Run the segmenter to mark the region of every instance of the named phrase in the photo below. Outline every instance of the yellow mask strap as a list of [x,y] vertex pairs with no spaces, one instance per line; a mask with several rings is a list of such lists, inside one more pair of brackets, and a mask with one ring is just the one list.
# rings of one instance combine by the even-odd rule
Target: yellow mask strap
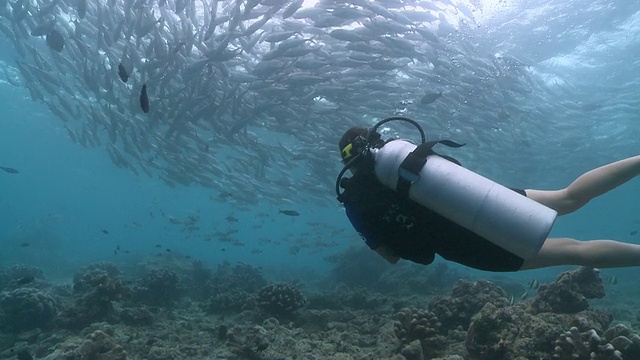
[[341,151],[342,155],[342,158],[345,159],[352,157],[351,150],[352,152],[353,147],[353,143],[349,143],[348,145],[344,147]]

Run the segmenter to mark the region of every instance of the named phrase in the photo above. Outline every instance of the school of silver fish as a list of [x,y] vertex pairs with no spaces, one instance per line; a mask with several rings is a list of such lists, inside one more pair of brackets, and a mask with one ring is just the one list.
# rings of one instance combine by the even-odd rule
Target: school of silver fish
[[[33,101],[43,102],[60,120],[71,140],[86,147],[103,147],[115,165],[137,174],[161,179],[170,186],[202,185],[229,195],[239,204],[253,204],[264,199],[280,204],[304,201],[320,203],[333,202],[332,186],[340,166],[336,143],[349,126],[370,124],[389,115],[408,115],[442,134],[465,133],[461,140],[486,144],[512,130],[520,139],[519,124],[527,124],[528,131],[542,131],[545,120],[559,109],[544,100],[576,89],[550,90],[530,68],[549,54],[526,58],[510,54],[507,47],[486,48],[486,37],[472,35],[478,26],[473,16],[480,4],[449,1],[406,0],[320,0],[307,7],[302,0],[0,0],[0,32],[10,40],[18,56],[14,66],[22,78],[6,76],[14,85],[26,87]],[[598,109],[600,104],[566,102],[562,110],[585,114]]]

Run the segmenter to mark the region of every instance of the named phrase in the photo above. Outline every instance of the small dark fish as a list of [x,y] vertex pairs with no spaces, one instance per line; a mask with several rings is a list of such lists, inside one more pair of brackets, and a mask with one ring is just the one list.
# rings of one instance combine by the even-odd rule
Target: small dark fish
[[31,35],[36,37],[39,36],[44,36],[48,34],[54,27],[56,23],[55,20],[51,20],[45,23],[34,27],[31,31]]
[[122,63],[119,63],[118,68],[118,74],[121,80],[126,83],[128,81],[129,75],[128,71]]
[[55,29],[51,29],[47,34],[46,39],[46,44],[52,49],[60,53],[63,49],[65,41],[61,33]]
[[118,250],[120,250],[120,246],[118,244],[116,247],[116,250],[120,251]]
[[159,244],[156,244],[155,246],[156,248],[160,248],[163,246]]
[[106,235],[110,234],[109,233],[109,231],[105,229],[101,229],[101,232]]
[[33,360],[33,356],[25,349],[21,349],[21,350],[17,352],[16,357],[17,360]]
[[164,249],[167,251],[165,252],[171,253],[172,251],[172,250],[168,248]]
[[279,213],[289,216],[298,216],[300,215],[297,211],[293,210],[279,210]]
[[144,113],[148,113],[150,109],[149,98],[148,100],[147,89],[146,84],[143,84],[140,95],[140,104],[141,108]]
[[433,92],[428,92],[430,93],[426,93],[421,99],[421,104],[426,105],[430,104],[434,102],[439,98],[443,96],[442,92],[437,93]]
[[586,112],[594,111],[599,109],[603,107],[603,105],[598,103],[584,103],[582,104],[581,105],[581,109]]
[[218,338],[219,340],[223,340],[226,339],[228,331],[228,327],[224,325],[220,325],[218,328]]
[[231,215],[228,215],[225,219],[229,222],[238,222],[238,219]]
[[13,168],[8,167],[4,167],[0,166],[0,169],[8,173],[14,174],[18,174],[19,172],[19,171]]
[[131,252],[127,250],[126,250],[122,252],[126,253],[124,254],[128,254]]
[[634,230],[630,232],[629,235],[633,236],[637,234],[638,232],[638,230]]
[[30,245],[31,244],[27,242],[23,242],[18,246],[23,247],[29,247]]
[[30,283],[34,281],[36,279],[32,276],[26,276],[21,278],[16,281],[19,285],[25,285]]
[[532,289],[538,289],[539,285],[539,283],[537,279],[532,279],[529,283],[529,288]]
[[117,250],[114,249],[114,255],[117,255],[118,254]]
[[87,0],[78,0],[77,8],[78,16],[80,19],[84,19],[87,9]]

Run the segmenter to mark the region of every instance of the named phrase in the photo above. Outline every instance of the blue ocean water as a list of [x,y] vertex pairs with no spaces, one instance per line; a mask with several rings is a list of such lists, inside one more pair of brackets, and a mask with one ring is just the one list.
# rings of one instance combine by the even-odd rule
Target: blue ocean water
[[[198,185],[170,187],[159,179],[134,175],[113,165],[104,149],[83,147],[70,141],[61,121],[40,103],[31,100],[26,90],[3,81],[0,86],[0,165],[19,169],[19,174],[0,173],[0,268],[22,263],[37,265],[52,279],[66,282],[81,265],[104,260],[122,264],[141,261],[146,257],[171,250],[214,266],[223,262],[252,264],[287,280],[307,276],[322,277],[333,265],[324,258],[353,246],[364,246],[347,221],[339,204],[319,205],[313,202],[277,203],[262,201],[252,205],[238,207],[219,199],[219,192]],[[533,50],[528,58],[540,60],[531,71],[549,84],[549,93],[533,101],[550,100],[545,106],[566,102],[577,104],[596,102],[606,104],[590,113],[558,112],[546,124],[544,136],[531,139],[533,146],[519,147],[515,139],[495,144],[494,159],[471,163],[471,168],[511,186],[551,188],[564,186],[585,170],[638,153],[637,135],[640,130],[637,120],[638,100],[629,98],[638,82],[637,73],[626,69],[632,63],[637,71],[637,10],[629,3],[618,2],[616,9],[606,13],[611,19],[586,19],[593,26],[579,29],[582,33],[566,42],[557,41],[547,55]],[[559,219],[551,236],[567,236],[582,239],[613,239],[639,244],[638,179],[595,200],[578,212]],[[479,41],[503,41],[499,35],[509,34],[513,52],[518,52],[529,43],[539,45],[542,20],[531,11],[531,22],[512,20],[480,26]],[[501,275],[525,282],[533,278],[549,282],[565,267]],[[603,276],[616,275],[630,289],[634,288],[639,269],[603,270]],[[555,86],[564,80],[572,87],[566,98],[550,98]],[[9,42],[2,40],[2,59],[10,64],[15,55]],[[459,267],[468,276],[492,279],[495,275]],[[300,216],[287,216],[279,210],[296,210]],[[555,19],[549,26],[574,26]],[[511,32],[530,30],[532,39]],[[334,172],[339,171],[341,165],[336,157]],[[303,172],[293,175],[301,177],[311,176]],[[304,195],[305,187],[294,189]],[[504,129],[505,137],[512,132]],[[266,187],[278,186],[265,182]],[[532,23],[538,27],[526,29]],[[517,170],[510,166],[518,162]]]
[[[0,223],[2,247],[0,263],[4,268],[20,262],[40,266],[47,274],[60,276],[61,281],[73,274],[80,265],[103,260],[125,263],[161,252],[168,248],[204,261],[209,264],[244,262],[256,266],[297,272],[303,270],[324,272],[332,266],[322,258],[351,246],[364,246],[348,222],[338,203],[333,207],[318,207],[311,204],[293,204],[282,207],[300,212],[299,218],[280,215],[278,206],[259,204],[246,209],[238,210],[227,204],[215,201],[216,192],[200,187],[170,187],[155,179],[135,176],[112,165],[106,153],[100,149],[84,148],[69,141],[60,125],[60,121],[48,112],[47,108],[30,100],[26,91],[4,83],[0,86],[2,106],[2,140],[0,144],[1,164],[19,169],[20,175],[0,173]],[[640,228],[639,208],[636,201],[638,184],[634,181],[593,201],[578,212],[559,218],[552,232],[552,236],[584,239],[613,239],[635,243],[639,243],[637,234],[629,235]],[[568,163],[562,173],[546,172],[543,164],[529,164],[544,175],[543,183],[562,184],[599,163]],[[206,234],[237,228],[236,236],[244,245],[240,246],[205,240]],[[562,268],[507,275],[516,278],[553,279]],[[189,231],[179,224],[172,224],[168,218],[184,219],[191,215],[198,216],[198,230]],[[606,270],[605,274],[615,274],[622,280],[633,281],[639,269]],[[304,248],[313,238],[333,243],[330,247],[309,250]],[[289,253],[290,247],[302,245],[303,249],[295,254]],[[464,269],[478,276],[492,277],[479,271]],[[231,214],[239,221],[230,222],[224,218]],[[263,243],[260,238],[272,239],[274,243]],[[116,256],[113,251],[119,246],[121,250]],[[610,154],[611,160],[623,157]],[[495,163],[491,165],[499,171],[500,165]],[[31,244],[25,248],[19,245],[26,242]],[[267,214],[264,218],[256,217],[260,213]],[[309,222],[322,224],[313,227]],[[154,248],[160,243],[164,249]]]
[[[355,237],[347,228],[348,224],[339,208],[318,208],[308,204],[289,204],[280,208],[272,204],[260,204],[243,210],[215,200],[218,192],[198,187],[169,187],[160,181],[127,173],[114,168],[105,152],[100,149],[86,149],[70,142],[58,120],[49,113],[47,108],[30,100],[26,91],[2,84],[3,115],[2,150],[3,164],[19,169],[20,173],[15,176],[3,175],[0,186],[2,190],[2,266],[8,266],[15,263],[28,263],[40,266],[47,274],[76,270],[79,265],[103,260],[125,263],[170,249],[212,265],[224,262],[244,262],[257,267],[277,268],[284,267],[295,273],[299,267],[311,272],[328,269],[322,257],[344,248]],[[313,249],[313,254],[304,250],[305,244],[333,239],[332,230],[341,234],[330,248]],[[237,231],[233,236],[242,244],[225,243],[216,238],[206,239],[217,231],[224,232]],[[281,208],[300,212],[300,217],[291,217],[278,213]],[[198,229],[189,229],[184,223],[191,215]],[[294,255],[288,253],[296,246],[304,249]],[[319,227],[308,222],[324,224]],[[228,220],[231,215],[238,220]]]

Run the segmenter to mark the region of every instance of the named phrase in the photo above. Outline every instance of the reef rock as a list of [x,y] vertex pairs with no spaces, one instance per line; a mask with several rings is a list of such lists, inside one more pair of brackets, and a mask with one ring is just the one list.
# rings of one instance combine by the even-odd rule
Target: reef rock
[[216,313],[221,314],[225,314],[238,313],[245,309],[249,308],[253,303],[253,295],[244,291],[236,289],[231,289],[231,290],[214,295],[201,305],[201,308],[208,314],[212,314]]
[[239,263],[234,266],[225,261],[223,264],[219,265],[217,270],[213,273],[211,279],[208,284],[208,290],[210,295],[218,294],[232,290],[239,290],[248,293],[254,293],[267,285],[267,281],[262,275],[259,269],[247,264]]
[[84,337],[84,339],[72,338],[63,343],[51,354],[44,358],[44,360],[126,360],[127,356],[126,352],[113,338],[103,331],[97,330]]
[[[424,310],[416,309],[402,309],[395,317],[399,320],[394,323],[394,331],[396,336],[405,347],[400,351],[407,359],[411,358],[420,359],[418,358],[431,359],[435,356],[441,355],[446,348],[447,342],[446,334],[441,334],[441,324],[437,317],[432,313]],[[417,342],[420,354],[419,356],[409,355],[417,352],[416,347]]]
[[97,262],[81,267],[74,276],[73,283],[73,288],[76,293],[84,293],[89,291],[104,284],[106,280],[114,279],[120,277],[120,272],[115,264],[108,262]]
[[[553,352],[553,345],[559,333],[573,326],[583,329],[605,329],[611,321],[611,315],[602,312],[588,310],[575,314],[558,314],[552,313],[532,314],[526,304],[521,304],[499,308],[488,302],[480,312],[473,317],[468,330],[465,344],[467,350],[474,360],[511,360],[518,359],[523,354],[527,354],[527,359],[552,359],[547,356]],[[587,356],[586,360],[590,360]]]
[[595,329],[591,329],[581,332],[576,326],[563,333],[556,339],[553,359],[566,360],[610,360],[633,359],[640,359],[640,336],[634,333],[628,328],[621,324],[619,324],[606,330],[602,336]]
[[86,268],[74,277],[74,291],[77,295],[82,294],[80,298],[76,299],[72,305],[64,310],[57,319],[57,323],[62,327],[70,329],[81,329],[94,322],[106,320],[116,317],[112,302],[128,299],[131,295],[131,289],[125,282],[114,270],[100,266],[91,266]]
[[37,267],[27,264],[16,264],[4,271],[0,271],[0,290],[8,291],[20,288],[34,288],[43,289],[49,286],[46,282],[43,271]]
[[487,303],[491,303],[496,307],[504,307],[509,305],[508,297],[506,292],[491,282],[483,280],[474,282],[467,280],[459,280],[454,285],[450,295],[445,297],[438,297],[430,302],[428,308],[440,321],[444,329],[451,330],[461,325],[466,330],[473,315],[481,310]]
[[183,295],[183,290],[177,273],[166,269],[152,270],[140,280],[138,285],[135,289],[134,293],[134,297],[145,304],[153,306],[169,306],[175,303]]
[[601,298],[605,296],[604,284],[597,270],[585,267],[581,267],[576,270],[561,273],[553,284],[541,284],[538,293],[531,304],[531,308],[534,313],[550,312],[571,314],[579,312],[589,308],[588,299]]
[[154,320],[154,314],[150,311],[148,307],[143,305],[138,307],[127,307],[122,309],[119,313],[119,318],[124,324],[136,326],[142,326],[151,325]]
[[261,289],[256,296],[256,303],[259,308],[270,315],[282,317],[286,317],[290,316],[296,311],[305,305],[306,299],[300,290],[294,284],[271,284]]
[[55,299],[45,292],[34,288],[21,288],[14,290],[0,293],[0,325],[5,328],[15,331],[22,331],[34,329],[46,325],[53,320],[58,311],[57,303]]

